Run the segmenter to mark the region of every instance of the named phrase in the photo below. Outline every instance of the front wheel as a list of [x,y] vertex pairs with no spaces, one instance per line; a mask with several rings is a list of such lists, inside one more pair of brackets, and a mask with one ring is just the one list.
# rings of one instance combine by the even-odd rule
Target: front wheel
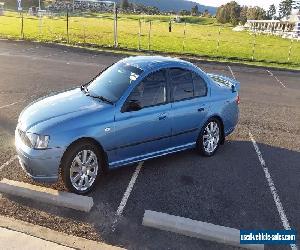
[[221,129],[220,122],[216,119],[210,119],[203,127],[199,135],[197,143],[197,147],[200,153],[205,156],[212,156],[217,150],[220,144],[221,138]]
[[62,162],[62,178],[67,189],[72,192],[79,194],[86,194],[90,192],[95,186],[101,172],[101,154],[97,146],[89,142],[80,142],[70,148],[66,153]]

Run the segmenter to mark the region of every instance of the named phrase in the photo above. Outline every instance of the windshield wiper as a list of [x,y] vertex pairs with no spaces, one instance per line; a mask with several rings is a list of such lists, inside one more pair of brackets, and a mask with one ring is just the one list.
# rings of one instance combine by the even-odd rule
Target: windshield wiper
[[85,91],[83,92],[88,93],[89,92],[86,85],[81,85],[80,87],[81,91]]
[[102,96],[92,95],[87,88],[87,86],[83,85],[80,87],[81,91],[84,91],[86,95],[91,97],[94,98],[99,99],[104,102],[108,103],[112,105],[114,105],[114,103],[110,100]]
[[87,95],[93,98],[100,99],[100,100],[110,104],[113,105],[115,104],[110,100],[102,96],[98,96],[92,95],[88,93]]

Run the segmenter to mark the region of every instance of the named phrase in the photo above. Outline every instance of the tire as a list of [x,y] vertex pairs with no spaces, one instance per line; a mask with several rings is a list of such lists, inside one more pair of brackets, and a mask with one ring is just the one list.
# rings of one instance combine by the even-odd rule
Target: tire
[[[212,118],[207,121],[201,130],[197,141],[197,149],[201,155],[208,157],[213,156],[219,147],[222,140],[222,133],[221,129],[222,129],[221,125],[218,119]],[[209,131],[212,129],[212,132]]]
[[90,192],[94,189],[99,178],[103,171],[103,160],[102,154],[97,145],[88,141],[80,141],[69,148],[66,152],[62,160],[62,177],[64,184],[68,191],[78,194],[86,194]]

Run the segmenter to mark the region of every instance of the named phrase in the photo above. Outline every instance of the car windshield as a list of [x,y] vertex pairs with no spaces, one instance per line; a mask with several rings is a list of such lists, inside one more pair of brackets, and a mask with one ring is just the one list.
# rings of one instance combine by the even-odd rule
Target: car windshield
[[102,73],[87,86],[88,91],[94,95],[105,97],[113,102],[116,102],[122,96],[124,92],[132,82],[136,80],[140,76],[143,71],[136,67],[123,63],[118,63],[113,65],[107,69]]

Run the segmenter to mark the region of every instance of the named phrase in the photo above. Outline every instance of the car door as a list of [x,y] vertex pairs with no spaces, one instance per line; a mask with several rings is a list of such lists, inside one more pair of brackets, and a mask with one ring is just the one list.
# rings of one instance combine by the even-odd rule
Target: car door
[[207,117],[209,106],[207,92],[207,84],[201,76],[189,70],[181,68],[172,68],[168,70],[168,77],[170,82],[172,106],[171,113],[172,139],[171,143],[173,147],[191,145],[195,143],[199,133],[199,130],[203,125]]
[[164,70],[159,70],[148,75],[135,87],[125,102],[120,112],[116,114],[115,136],[117,137],[117,157],[118,161],[117,165],[137,160],[143,156],[155,154],[155,152],[160,151],[169,147],[171,132],[171,124],[169,114],[170,116],[171,105],[168,101],[166,71]]

